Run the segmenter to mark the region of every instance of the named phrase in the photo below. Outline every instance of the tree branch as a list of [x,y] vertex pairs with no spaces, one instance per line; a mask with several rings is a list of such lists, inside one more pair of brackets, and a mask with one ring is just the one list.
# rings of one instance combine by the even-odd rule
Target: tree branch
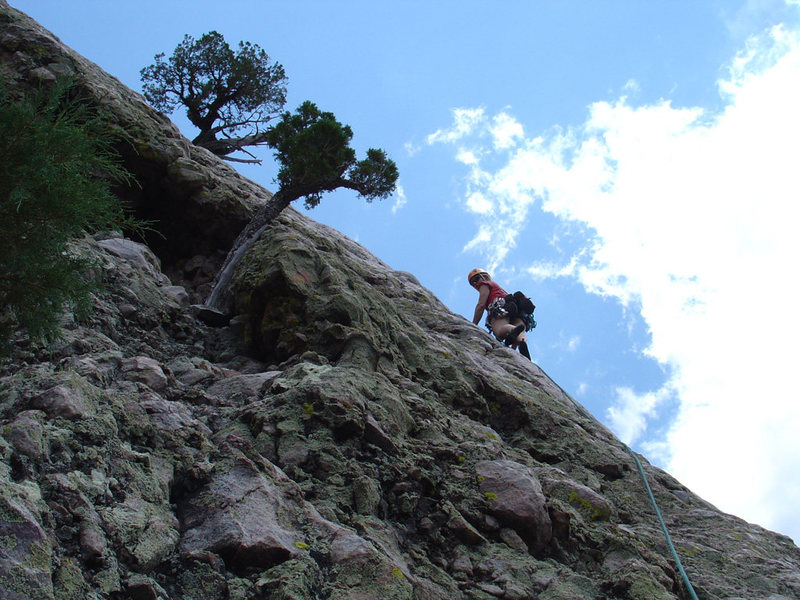
[[254,159],[246,159],[224,155],[219,157],[224,160],[230,162],[261,165],[263,161],[260,159],[252,158]]

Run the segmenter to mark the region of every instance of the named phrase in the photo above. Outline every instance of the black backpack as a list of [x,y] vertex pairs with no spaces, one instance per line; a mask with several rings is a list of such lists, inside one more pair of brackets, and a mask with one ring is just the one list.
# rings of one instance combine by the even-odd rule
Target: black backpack
[[520,318],[526,323],[526,331],[536,327],[536,322],[533,318],[533,314],[535,310],[535,306],[530,298],[520,291],[517,291],[512,294],[508,294],[505,298],[505,303],[504,307],[508,312],[509,319]]

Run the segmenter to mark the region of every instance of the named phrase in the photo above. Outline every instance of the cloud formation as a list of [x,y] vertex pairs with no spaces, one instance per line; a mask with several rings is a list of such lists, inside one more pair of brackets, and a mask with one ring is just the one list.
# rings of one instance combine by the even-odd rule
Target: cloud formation
[[407,198],[403,186],[398,184],[396,188],[394,196],[395,200],[391,210],[394,215],[407,204]]
[[[800,324],[796,259],[800,256],[800,179],[800,35],[779,25],[753,39],[730,62],[718,88],[725,106],[713,112],[701,107],[677,107],[668,100],[636,106],[625,97],[591,104],[587,120],[580,127],[558,128],[531,138],[508,109],[490,117],[483,108],[454,110],[453,126],[430,135],[426,142],[453,144],[467,171],[464,209],[480,217],[478,231],[465,247],[483,252],[492,270],[509,255],[536,209],[589,232],[579,249],[558,260],[525,265],[533,278],[572,277],[589,292],[611,298],[640,313],[652,336],[645,353],[671,373],[665,387],[638,395],[628,388],[618,388],[617,401],[605,417],[622,439],[665,450],[665,464],[680,480],[721,509],[800,538],[800,527],[793,509],[800,504],[800,404],[794,380]],[[667,398],[678,403],[677,416],[662,436],[648,431],[647,425]],[[626,91],[638,89],[635,81],[627,83]]]

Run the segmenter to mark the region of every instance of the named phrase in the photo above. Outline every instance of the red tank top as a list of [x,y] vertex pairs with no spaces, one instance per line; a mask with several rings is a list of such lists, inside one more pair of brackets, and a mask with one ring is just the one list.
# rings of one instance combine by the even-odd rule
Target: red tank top
[[485,311],[491,303],[498,298],[504,297],[508,294],[495,282],[490,280],[491,281],[481,281],[479,285],[487,285],[490,289],[488,298],[483,308]]

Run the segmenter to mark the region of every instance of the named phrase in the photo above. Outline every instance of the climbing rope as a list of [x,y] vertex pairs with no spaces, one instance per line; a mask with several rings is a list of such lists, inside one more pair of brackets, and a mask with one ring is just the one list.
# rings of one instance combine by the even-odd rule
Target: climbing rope
[[[668,530],[650,486],[641,462],[632,449],[626,443],[620,441],[634,460],[647,492],[666,541],[684,584],[693,600],[699,600],[690,581],[683,567],[672,541]],[[562,392],[571,402],[576,409],[585,417],[591,421],[601,424],[575,400],[567,392],[539,367],[543,374],[549,378]]]
[[642,465],[639,459],[630,447],[622,443],[634,460],[641,476],[667,543],[682,579],[693,600],[699,600],[692,586],[679,558],[657,503],[651,489]]

